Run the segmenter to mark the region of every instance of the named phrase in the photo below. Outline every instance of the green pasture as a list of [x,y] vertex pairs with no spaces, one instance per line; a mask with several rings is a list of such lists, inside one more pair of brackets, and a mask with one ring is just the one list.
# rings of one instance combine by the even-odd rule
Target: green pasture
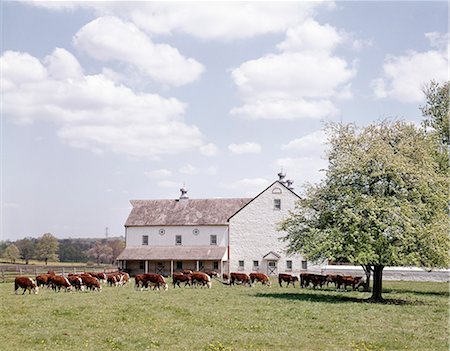
[[0,284],[0,334],[2,350],[176,350],[403,350],[423,350],[445,351],[449,350],[448,309],[449,287],[447,283],[401,282],[384,282],[386,304],[374,304],[363,301],[370,294],[359,292],[336,292],[331,289],[320,290],[279,287],[275,285],[270,288],[259,285],[253,288],[240,286],[228,287],[214,281],[212,289],[171,288],[167,291],[136,291],[131,285],[122,288],[104,287],[103,292],[59,293],[43,289],[36,295],[14,295],[12,283]]

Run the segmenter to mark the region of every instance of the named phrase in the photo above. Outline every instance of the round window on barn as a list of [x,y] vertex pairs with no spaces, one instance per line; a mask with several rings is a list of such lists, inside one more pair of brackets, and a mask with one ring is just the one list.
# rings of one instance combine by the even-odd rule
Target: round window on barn
[[160,230],[159,228],[159,233],[161,236],[165,234],[165,229],[161,228]]
[[193,233],[196,237],[199,233],[199,229],[195,228],[193,231]]
[[274,194],[281,194],[282,192],[282,190],[280,188],[276,187],[272,190],[273,195]]

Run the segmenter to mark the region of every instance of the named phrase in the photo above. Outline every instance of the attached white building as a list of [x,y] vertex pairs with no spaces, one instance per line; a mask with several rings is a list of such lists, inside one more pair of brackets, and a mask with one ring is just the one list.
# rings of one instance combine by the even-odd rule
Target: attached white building
[[280,179],[273,183],[254,198],[212,199],[188,199],[186,189],[181,189],[182,195],[178,200],[131,200],[132,210],[125,224],[126,247],[117,259],[121,268],[126,269],[132,274],[151,272],[170,275],[175,271],[186,270],[214,270],[227,273],[235,271],[249,272],[259,272],[273,275],[284,272],[296,274],[307,269],[307,262],[299,255],[287,256],[285,252],[285,244],[279,239],[286,234],[278,231],[278,224],[289,215],[289,211],[294,209],[299,196],[293,192],[290,181],[284,181],[284,173],[279,173]]

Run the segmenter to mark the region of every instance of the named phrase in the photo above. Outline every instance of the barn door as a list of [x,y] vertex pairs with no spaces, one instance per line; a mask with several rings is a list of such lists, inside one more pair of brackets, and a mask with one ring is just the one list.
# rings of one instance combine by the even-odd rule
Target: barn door
[[158,262],[158,264],[156,266],[156,273],[159,274],[164,275],[164,266],[162,262]]
[[268,275],[277,275],[277,261],[268,261],[268,267],[267,265],[268,271]]

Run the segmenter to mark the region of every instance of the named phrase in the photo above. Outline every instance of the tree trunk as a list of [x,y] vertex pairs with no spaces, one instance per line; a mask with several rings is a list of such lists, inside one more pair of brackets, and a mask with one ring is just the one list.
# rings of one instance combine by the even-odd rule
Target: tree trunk
[[370,283],[371,273],[373,270],[371,265],[362,265],[364,272],[365,272],[366,278],[365,282],[363,286],[364,287],[364,291],[369,292],[370,290]]
[[379,302],[383,301],[382,294],[382,274],[384,267],[383,265],[375,265],[373,271],[373,288],[372,295],[370,299],[371,300],[375,302]]

